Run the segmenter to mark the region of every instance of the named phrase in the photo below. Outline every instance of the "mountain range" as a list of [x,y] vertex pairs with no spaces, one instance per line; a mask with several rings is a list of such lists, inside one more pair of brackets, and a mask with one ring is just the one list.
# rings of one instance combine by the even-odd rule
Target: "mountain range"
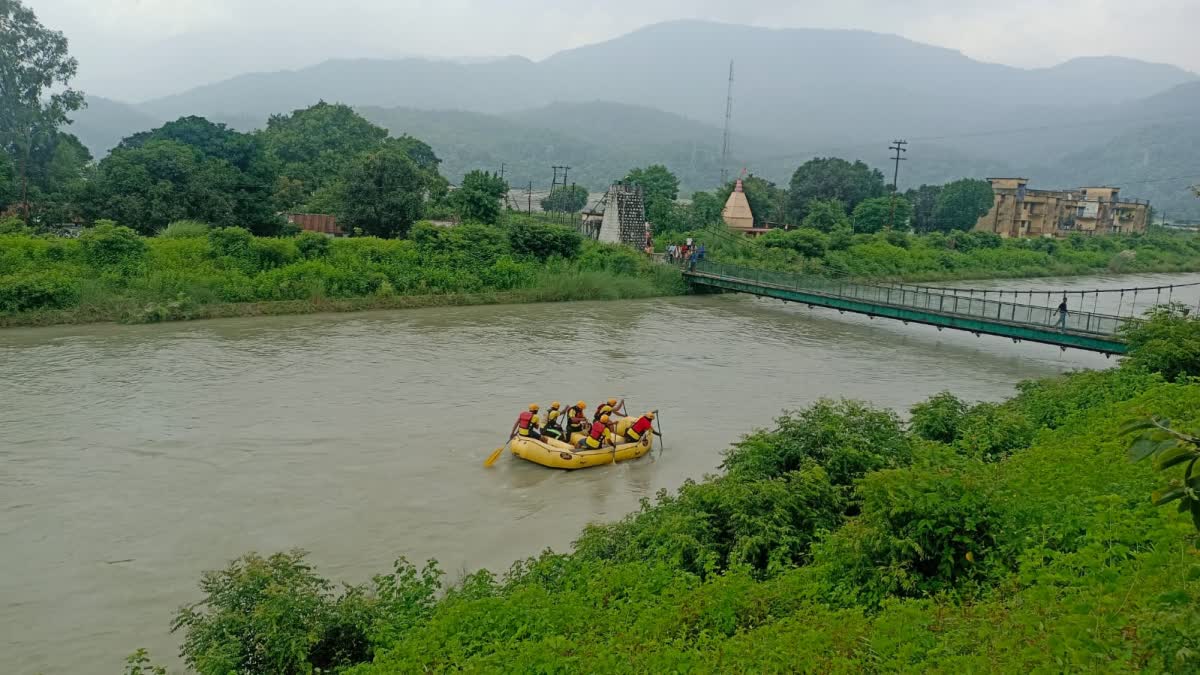
[[888,168],[887,144],[895,137],[911,141],[900,186],[997,173],[1026,174],[1035,186],[1065,186],[1089,182],[1124,183],[1129,197],[1153,193],[1156,207],[1200,219],[1200,200],[1192,199],[1182,179],[1169,183],[1164,179],[1193,173],[1200,183],[1200,154],[1186,154],[1200,136],[1200,78],[1174,66],[1114,57],[1078,58],[1051,68],[1024,69],[975,61],[958,52],[884,34],[850,30],[776,29],[680,20],[651,26],[612,40],[561,52],[539,62],[513,57],[475,63],[410,58],[335,60],[296,70],[247,74],[134,105],[96,98],[77,117],[75,132],[98,155],[124,135],[182,115],[199,114],[245,129],[262,125],[268,115],[304,107],[323,99],[353,104],[368,118],[396,133],[410,133],[432,144],[451,180],[472,168],[505,169],[513,184],[549,184],[550,165],[569,165],[575,181],[596,189],[637,165],[662,161],[674,170],[688,189],[707,189],[717,182],[730,62],[734,61],[731,172],[742,168],[782,183],[805,158],[833,154]]

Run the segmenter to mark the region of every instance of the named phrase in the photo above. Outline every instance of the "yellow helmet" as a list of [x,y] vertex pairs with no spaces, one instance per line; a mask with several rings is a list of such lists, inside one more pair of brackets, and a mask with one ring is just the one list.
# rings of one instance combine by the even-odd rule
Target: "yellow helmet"
[[649,420],[654,420],[655,418],[655,413],[653,412],[649,412],[645,415]]
[[556,410],[560,408],[561,407],[561,403],[557,401],[554,401],[551,405],[551,409]]
[[619,401],[615,398],[609,398],[607,402],[609,406],[616,406],[617,402]]
[[539,406],[536,404],[530,404],[528,409],[532,412],[536,412],[539,410]]
[[611,421],[609,415],[606,414],[601,416],[600,421],[603,424],[607,424]]
[[576,405],[579,409],[582,409],[586,408],[586,404],[584,401],[580,400],[581,401],[578,401]]

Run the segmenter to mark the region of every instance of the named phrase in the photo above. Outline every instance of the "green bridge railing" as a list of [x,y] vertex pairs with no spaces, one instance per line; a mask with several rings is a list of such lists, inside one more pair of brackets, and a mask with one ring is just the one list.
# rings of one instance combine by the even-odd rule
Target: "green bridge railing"
[[776,289],[780,289],[885,307],[915,310],[944,317],[956,317],[1023,327],[1046,332],[1060,332],[1116,339],[1122,326],[1136,319],[1092,312],[1069,310],[1064,328],[1059,326],[1060,318],[1057,308],[965,296],[919,288],[864,283],[704,261],[684,270],[686,275],[702,283],[705,277]]

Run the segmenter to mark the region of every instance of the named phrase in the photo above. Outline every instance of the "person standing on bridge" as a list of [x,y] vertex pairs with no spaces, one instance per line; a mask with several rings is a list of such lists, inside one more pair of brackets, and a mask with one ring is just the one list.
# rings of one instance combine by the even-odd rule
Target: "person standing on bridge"
[[1067,307],[1067,296],[1064,294],[1061,302],[1058,307],[1058,323],[1057,325],[1060,331],[1065,331],[1067,318],[1069,313]]

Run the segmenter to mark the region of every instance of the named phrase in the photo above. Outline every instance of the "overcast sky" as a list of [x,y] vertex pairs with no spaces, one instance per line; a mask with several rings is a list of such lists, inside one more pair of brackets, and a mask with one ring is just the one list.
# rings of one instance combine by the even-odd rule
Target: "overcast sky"
[[718,0],[25,0],[48,26],[65,32],[80,63],[77,84],[89,93],[133,101],[168,94],[244,72],[299,67],[333,57],[428,56],[452,58],[517,54],[537,60],[563,49],[612,38],[648,24],[680,18],[696,18],[773,27],[853,28],[900,34],[914,40],[956,49],[977,59],[1025,67],[1048,66],[1076,56],[1112,54],[1174,64],[1200,73],[1200,0],[837,0],[757,0],[747,3]]

